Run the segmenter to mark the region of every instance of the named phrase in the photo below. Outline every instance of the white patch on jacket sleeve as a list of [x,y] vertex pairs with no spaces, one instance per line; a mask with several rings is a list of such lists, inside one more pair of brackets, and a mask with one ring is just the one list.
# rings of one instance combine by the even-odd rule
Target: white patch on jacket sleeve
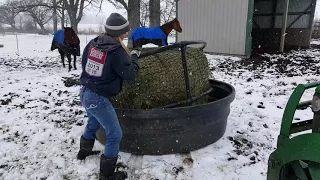
[[107,52],[101,51],[93,47],[90,47],[88,54],[88,57],[87,62],[85,68],[85,70],[90,76],[101,77],[103,72],[103,69],[107,55]]

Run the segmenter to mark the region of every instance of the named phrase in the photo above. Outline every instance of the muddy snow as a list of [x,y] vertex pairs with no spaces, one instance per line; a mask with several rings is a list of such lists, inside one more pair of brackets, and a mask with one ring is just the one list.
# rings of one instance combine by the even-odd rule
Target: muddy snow
[[[57,50],[50,52],[52,36],[26,35],[6,35],[0,37],[0,44],[5,44],[0,50],[0,69],[1,73],[0,86],[0,179],[7,180],[26,179],[53,180],[68,179],[86,180],[97,179],[99,168],[99,156],[92,156],[81,162],[76,159],[76,155],[79,145],[79,139],[86,123],[86,115],[79,101],[79,86],[72,81],[80,76],[81,68],[79,56],[77,62],[78,69],[68,72],[67,68],[63,68]],[[319,57],[320,51],[316,49],[294,51],[283,55],[273,54],[265,54],[250,60],[242,59],[236,57],[217,55],[207,55],[212,71],[212,78],[229,83],[236,88],[236,97],[232,104],[225,135],[217,142],[202,149],[186,154],[176,154],[160,156],[136,156],[121,152],[118,167],[128,172],[128,179],[140,180],[213,180],[245,180],[250,179],[261,180],[266,179],[268,157],[275,148],[283,111],[290,95],[299,83],[303,84],[318,81],[319,73]],[[306,109],[295,113],[295,120],[303,120],[312,117],[311,109]],[[81,50],[93,36],[80,35]],[[310,100],[313,94],[313,90],[308,90],[301,100]],[[103,150],[103,146],[97,142],[94,149]]]

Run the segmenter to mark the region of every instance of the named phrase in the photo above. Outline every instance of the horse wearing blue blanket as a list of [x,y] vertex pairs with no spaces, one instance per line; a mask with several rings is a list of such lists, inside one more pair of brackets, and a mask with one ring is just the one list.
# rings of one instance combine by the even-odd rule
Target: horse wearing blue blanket
[[159,47],[168,45],[167,38],[170,33],[173,29],[180,33],[182,32],[182,29],[180,25],[180,23],[175,17],[175,19],[171,21],[160,26],[159,26],[152,28],[147,28],[141,27],[134,29],[134,30],[131,34],[128,41],[128,48],[132,49],[138,47],[142,48],[141,47],[146,44],[151,43],[157,45]]
[[73,63],[75,71],[77,69],[76,66],[76,56],[80,56],[80,42],[79,38],[72,28],[73,27],[64,27],[64,29],[56,31],[53,38],[51,47],[51,51],[58,49],[60,56],[61,54],[61,58],[63,65],[64,69],[65,67],[64,56],[66,55],[68,60],[69,66],[69,70],[70,72],[72,68],[71,63],[71,55],[75,56],[74,57],[74,63]]

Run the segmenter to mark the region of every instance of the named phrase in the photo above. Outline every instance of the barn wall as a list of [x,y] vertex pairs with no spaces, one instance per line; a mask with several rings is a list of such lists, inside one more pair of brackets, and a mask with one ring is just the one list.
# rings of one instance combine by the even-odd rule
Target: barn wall
[[[255,21],[252,32],[253,42],[253,52],[261,53],[266,52],[277,52],[280,47],[280,42],[282,23],[282,15],[284,7],[284,0],[255,0],[254,6],[255,8],[254,16],[253,20]],[[312,30],[312,24],[314,16],[315,6],[315,0],[290,0],[288,12],[291,13],[305,12],[305,14],[299,15],[288,14],[287,23],[287,28],[285,42],[285,51],[299,48],[308,48],[310,44],[310,38]],[[299,16],[300,18],[295,22],[294,22]],[[259,15],[264,14],[264,17]],[[274,14],[274,16],[269,14]]]
[[[262,0],[255,0],[255,14],[264,14],[273,13],[273,3],[277,1],[274,0],[268,0],[270,1]],[[313,0],[290,0],[290,2],[288,12],[302,12],[304,11],[309,7]],[[262,28],[273,28],[272,20],[273,17],[269,15],[269,16],[265,15],[267,16],[255,16],[255,18],[254,18],[258,25]],[[309,27],[310,17],[313,18],[309,14],[305,14],[300,17],[298,21],[294,23],[294,25],[290,27],[292,28],[307,28]],[[284,0],[278,0],[277,3],[276,8],[276,12],[274,13],[283,13],[284,4]],[[282,26],[282,15],[277,15],[275,18],[275,26],[274,28],[281,28]],[[289,25],[300,15],[288,15],[288,25]]]
[[207,47],[203,50],[210,52],[228,54],[245,55],[247,22],[248,6],[248,0],[179,0],[178,3],[177,16],[183,29],[183,33],[178,33],[177,41],[190,40],[202,40],[208,43]]

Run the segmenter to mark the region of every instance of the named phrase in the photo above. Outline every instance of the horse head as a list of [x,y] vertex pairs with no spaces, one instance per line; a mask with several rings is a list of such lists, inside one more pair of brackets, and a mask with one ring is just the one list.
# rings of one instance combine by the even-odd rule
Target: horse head
[[176,17],[173,21],[172,19],[172,23],[173,29],[180,33],[182,32],[182,27],[181,29],[180,23]]
[[77,35],[73,29],[72,27],[64,27],[64,40],[66,44],[77,45],[81,44],[80,43],[80,41]]

